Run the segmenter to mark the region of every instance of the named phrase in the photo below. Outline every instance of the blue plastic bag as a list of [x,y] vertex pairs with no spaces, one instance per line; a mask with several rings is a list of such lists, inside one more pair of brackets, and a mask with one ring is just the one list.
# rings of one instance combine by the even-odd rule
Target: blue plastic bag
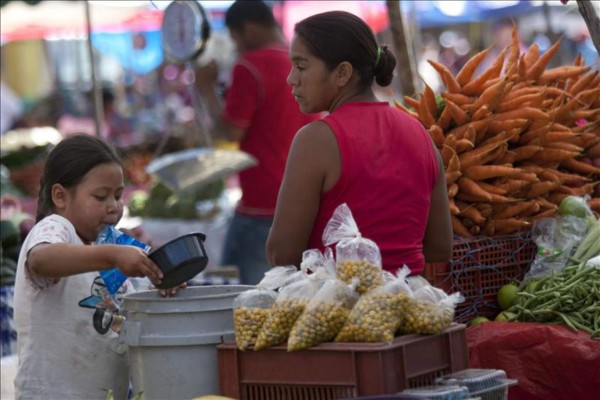
[[[99,235],[96,241],[96,244],[110,244],[129,245],[138,247],[142,249],[147,253],[151,250],[150,246],[122,232],[111,225],[107,225]],[[100,271],[100,275],[102,278],[110,295],[114,295],[127,279],[127,276],[122,273],[116,266],[115,268]]]

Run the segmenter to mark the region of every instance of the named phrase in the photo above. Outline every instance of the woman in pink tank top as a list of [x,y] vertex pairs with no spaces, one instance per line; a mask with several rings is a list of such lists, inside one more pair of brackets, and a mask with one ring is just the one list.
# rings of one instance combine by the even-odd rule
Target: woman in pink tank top
[[267,245],[267,254],[272,265],[299,265],[304,250],[323,247],[322,238],[324,228],[336,207],[343,203],[347,203],[363,236],[374,241],[380,247],[384,269],[394,272],[406,263],[414,274],[422,272],[425,262],[441,262],[450,259],[452,244],[452,231],[444,171],[439,153],[424,128],[417,120],[377,99],[372,89],[374,80],[381,86],[388,86],[392,81],[396,60],[386,46],[379,47],[371,30],[360,18],[341,10],[313,15],[297,24],[290,50],[292,69],[288,77],[292,93],[304,113],[329,112],[328,116],[299,130],[292,143]]

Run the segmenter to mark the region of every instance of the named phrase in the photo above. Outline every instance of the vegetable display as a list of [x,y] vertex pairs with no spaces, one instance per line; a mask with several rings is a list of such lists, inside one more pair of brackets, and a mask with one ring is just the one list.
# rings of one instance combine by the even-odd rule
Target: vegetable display
[[[427,84],[419,99],[404,96],[405,106],[396,101],[396,106],[417,118],[424,124],[441,153],[446,173],[454,233],[461,236],[510,234],[528,227],[537,219],[554,215],[562,199],[569,195],[578,196],[593,195],[600,177],[600,168],[597,161],[600,150],[600,73],[585,65],[584,57],[578,56],[571,65],[546,68],[560,46],[560,40],[555,43],[542,55],[534,42],[525,54],[519,55],[519,38],[515,27],[512,36],[512,43],[504,49],[491,66],[474,78],[475,72],[491,48],[486,49],[472,57],[455,76],[442,64],[428,60],[439,75],[446,88],[438,97]],[[600,213],[600,203],[597,196],[587,202],[596,213]]]

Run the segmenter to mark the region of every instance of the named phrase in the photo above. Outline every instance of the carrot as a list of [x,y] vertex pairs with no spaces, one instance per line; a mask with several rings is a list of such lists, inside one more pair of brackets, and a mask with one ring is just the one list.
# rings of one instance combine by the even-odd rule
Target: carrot
[[525,118],[507,119],[499,120],[493,117],[489,124],[488,128],[488,132],[492,134],[496,134],[501,132],[519,128],[522,130],[531,122]]
[[510,49],[509,55],[506,64],[505,71],[505,75],[511,75],[517,72],[517,63],[519,58],[520,50],[520,43],[518,33],[516,26],[513,20],[513,26]]
[[530,172],[536,174],[540,174],[546,170],[542,167],[538,165],[530,163],[525,162],[520,164],[519,167],[520,168],[526,172]]
[[515,162],[531,159],[534,155],[544,150],[544,148],[540,146],[532,145],[521,146],[516,148],[512,150],[515,154]]
[[448,108],[444,107],[437,121],[437,125],[444,131],[446,131],[452,121],[452,117]]
[[490,80],[498,77],[501,73],[504,62],[505,54],[507,49],[505,47],[497,57],[493,64],[486,70],[476,78],[472,80],[468,83],[462,87],[461,93],[466,95],[470,95],[472,96],[481,94],[483,85]]
[[449,172],[447,171],[445,172],[446,182],[448,184],[452,184],[458,181],[460,178],[462,174],[461,171],[453,171]]
[[528,181],[517,179],[510,179],[501,183],[497,183],[496,186],[506,191],[506,196],[518,193],[524,188],[530,185],[530,182]]
[[549,115],[545,112],[539,109],[531,107],[522,107],[517,109],[503,113],[494,115],[494,119],[497,121],[503,121],[517,119],[540,120],[548,122],[550,120]]
[[457,82],[451,71],[444,65],[433,60],[427,60],[428,63],[437,71],[441,78],[448,91],[454,93],[461,93],[461,86]]
[[583,148],[578,146],[574,144],[562,142],[551,142],[545,144],[545,148],[550,149],[560,149],[574,152],[579,153],[583,153]]
[[491,204],[482,202],[480,202],[474,204],[475,208],[477,208],[482,216],[486,218],[490,217],[492,213],[492,208]]
[[483,189],[493,194],[502,195],[506,195],[507,191],[504,189],[495,185],[487,183],[483,181],[478,181],[479,186]]
[[485,58],[493,46],[493,45],[483,50],[478,53],[470,58],[463,66],[456,76],[456,81],[461,87],[467,84],[471,79],[473,75],[477,68]]
[[600,213],[600,198],[590,198],[592,199],[588,199],[587,203],[590,207],[590,208],[598,213]]
[[581,65],[582,57],[580,52],[579,52],[573,62],[573,66],[574,65],[576,66]]
[[461,139],[456,141],[456,152],[459,154],[464,153],[464,152],[472,149],[475,147],[474,143],[470,141],[467,139]]
[[579,93],[573,98],[566,103],[560,110],[559,114],[563,114],[567,112],[572,110],[578,106],[585,105],[590,105],[591,101],[596,99],[596,96],[600,95],[600,87],[594,87],[583,91]]
[[540,77],[552,57],[558,50],[561,42],[561,38],[559,38],[546,52],[541,55],[533,65],[529,68],[527,72],[527,79],[536,80]]
[[487,105],[483,105],[473,113],[472,120],[473,121],[477,121],[485,119],[491,116],[492,112],[489,110]]
[[592,159],[596,158],[600,158],[600,143],[598,143],[588,148],[586,152],[586,155]]
[[417,110],[419,117],[420,120],[425,126],[428,129],[436,123],[436,121],[430,111],[425,98],[422,98],[418,105]]
[[557,205],[559,205],[566,196],[567,198],[568,194],[567,193],[557,192],[553,192],[548,196],[548,200],[553,203]]
[[508,166],[502,165],[473,165],[463,171],[463,176],[472,179],[476,181],[499,177],[509,176],[507,177],[513,176],[517,173],[522,172],[522,170]]
[[538,212],[540,208],[539,204],[535,201],[525,201],[527,202],[522,202],[509,206],[499,213],[495,214],[494,219],[501,219],[515,217],[520,215],[527,214],[534,212]]
[[460,213],[460,209],[459,208],[455,203],[455,201],[453,197],[450,197],[449,200],[449,206],[451,214],[452,216],[457,215]]
[[537,43],[534,43],[530,45],[530,46],[524,57],[524,63],[527,68],[531,67],[537,60],[539,57],[539,47]]
[[473,236],[470,232],[463,224],[458,217],[454,216],[456,215],[451,215],[452,222],[452,226],[454,234],[460,236],[468,238],[473,237]]
[[531,129],[531,127],[525,132],[520,135],[519,144],[541,144],[544,136],[552,127],[552,123],[548,123],[543,126],[536,129]]
[[469,125],[465,133],[464,134],[463,139],[467,140],[474,144],[475,145],[476,144],[477,134],[475,129],[473,125]]
[[503,156],[498,160],[498,163],[503,164],[513,164],[516,162],[515,155],[514,151],[510,150],[507,150]]
[[594,166],[580,161],[573,158],[569,158],[562,161],[561,165],[571,171],[576,172],[574,173],[591,174],[600,175],[600,168]]
[[477,198],[480,198],[491,202],[492,198],[489,192],[484,190],[474,181],[464,176],[459,179],[458,183],[461,194],[462,193],[473,196]]
[[542,136],[541,142],[544,144],[556,142],[562,142],[576,136],[575,132],[569,131],[549,131]]
[[423,81],[425,88],[422,96],[421,103],[424,99],[430,114],[434,120],[438,118],[438,107],[433,90]]
[[577,157],[580,153],[571,151],[559,149],[544,148],[544,149],[540,151],[535,153],[530,159],[535,162],[539,163],[565,161],[572,158]]
[[573,183],[588,182],[592,179],[576,174],[572,174],[559,171],[555,170],[544,170],[540,173],[540,177],[547,180],[551,180],[560,183]]
[[442,130],[440,126],[436,124],[435,124],[431,126],[430,127],[428,131],[434,143],[438,149],[442,147],[444,143],[445,139],[445,137]]
[[599,73],[599,71],[593,71],[573,82],[572,86],[567,86],[567,91],[572,94],[577,94],[589,85]]
[[527,191],[526,196],[528,198],[532,198],[544,195],[560,186],[557,182],[545,181],[540,182],[532,183]]
[[513,143],[518,141],[520,134],[521,129],[517,128],[507,131],[503,131],[484,140],[481,144],[484,145],[490,143],[506,141]]
[[508,234],[512,233],[517,232],[523,229],[531,227],[531,223],[525,220],[514,218],[501,218],[503,219],[497,218],[499,219],[493,219],[494,223],[495,231],[496,234]]
[[517,70],[517,80],[518,82],[522,82],[526,81],[527,66],[526,65],[524,60],[525,58],[525,54],[523,54],[519,59]]
[[484,223],[485,219],[477,209],[472,205],[470,205],[465,207],[461,207],[460,210],[459,214],[463,217],[471,219],[475,224],[480,225]]
[[585,119],[596,120],[600,118],[600,108],[594,108],[596,109],[584,110],[577,110],[571,113],[571,120],[575,121],[581,119]]
[[453,102],[457,105],[460,106],[472,104],[475,100],[475,98],[458,93],[442,92],[441,95],[443,99],[447,101],[449,100]]
[[569,98],[573,97],[573,94],[568,92],[565,90],[556,87],[550,86],[546,86],[544,87],[546,91],[548,96],[551,97],[556,98],[561,96],[562,94],[565,98]]
[[477,136],[484,134],[490,122],[489,118],[483,120],[470,122],[467,124],[454,128],[446,134],[448,135],[452,134],[456,136],[457,139],[462,139],[467,133],[469,129],[473,128],[475,131]]
[[459,157],[460,164],[462,169],[466,169],[474,165],[481,165],[486,163],[493,156],[495,151],[500,147],[504,146],[505,151],[507,147],[506,141],[502,143],[493,143],[486,145],[478,147],[468,152],[463,153]]
[[536,174],[531,173],[527,172],[515,172],[513,176],[513,178],[526,181],[533,182],[531,183],[539,182],[539,179]]
[[[539,220],[545,218],[547,218],[555,216],[556,212],[556,209],[550,209],[546,210],[537,214],[531,218],[533,222],[534,221]],[[567,195],[563,196],[566,197],[566,196]]]
[[478,226],[480,225],[474,225],[470,228],[469,229],[470,233],[474,235],[478,235],[481,230],[482,229]]
[[576,77],[585,73],[589,71],[592,68],[589,66],[562,66],[550,69],[543,72],[540,77],[538,81],[543,84],[548,84],[556,80],[565,80]]
[[441,155],[444,166],[447,167],[452,156],[456,154],[456,135],[450,134],[446,136],[443,146],[441,150]]
[[578,187],[560,186],[558,187],[558,191],[562,193],[566,193],[570,195],[576,196],[580,196],[591,195],[594,191],[594,189],[599,182],[592,182]]
[[470,120],[469,115],[457,105],[450,100],[446,100],[446,106],[449,110],[457,126],[466,125]]
[[558,206],[557,205],[542,197],[538,197],[537,199],[536,197],[536,201],[539,205],[540,206],[540,210],[544,209],[545,210],[557,210]]
[[484,90],[482,94],[477,98],[473,104],[473,109],[476,110],[480,108],[481,106],[486,105],[488,109],[492,112],[494,111],[502,100],[503,94],[507,84],[507,78],[503,77],[499,82],[495,84]]
[[448,195],[451,199],[457,194],[458,190],[459,189],[457,184],[455,183],[451,183],[453,184],[448,185],[447,192],[448,190]]
[[413,111],[410,110],[403,105],[401,103],[394,99],[394,103],[395,107],[406,113],[411,116],[417,119],[419,119],[419,118],[418,114]]
[[503,101],[508,101],[528,95],[533,94],[538,94],[542,92],[547,87],[533,86],[530,85],[520,88],[513,87],[511,91],[506,94]]
[[501,113],[513,110],[519,107],[527,105],[528,106],[540,108],[539,106],[541,105],[544,97],[545,92],[536,92],[516,98],[507,101],[502,100],[495,112]]
[[569,143],[571,143],[583,148],[586,149],[595,145],[600,142],[600,132],[596,131],[588,131],[590,132],[585,132],[571,138],[566,141]]
[[415,110],[418,110],[419,108],[420,101],[409,96],[403,96],[404,103]]

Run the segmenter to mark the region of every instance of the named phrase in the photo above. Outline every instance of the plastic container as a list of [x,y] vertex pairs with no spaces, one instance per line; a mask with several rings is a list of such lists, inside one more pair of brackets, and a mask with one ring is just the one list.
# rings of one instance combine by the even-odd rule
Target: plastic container
[[447,385],[459,385],[467,387],[471,396],[475,396],[479,397],[483,400],[506,400],[508,397],[508,387],[517,383],[517,380],[512,379],[508,379],[505,371],[498,369],[468,369],[458,372],[446,375],[436,380],[436,384]]
[[164,275],[160,284],[155,286],[160,289],[165,289],[174,287],[191,279],[204,270],[209,261],[205,251],[204,246],[205,235],[201,233],[190,233],[172,240],[166,243],[149,253],[149,258],[160,268]]
[[455,317],[456,322],[467,323],[476,316],[483,316],[492,319],[501,311],[497,303],[497,293],[502,286],[516,280],[522,280],[526,270],[534,259],[536,247],[528,232],[518,234],[490,237],[483,237],[465,238],[455,237],[452,257],[448,263],[434,263],[426,264],[422,275],[433,285],[440,288],[449,293],[460,292],[466,300],[456,306]]
[[391,344],[377,343],[324,343],[306,350],[288,353],[286,344],[259,351],[239,351],[233,341],[217,345],[220,390],[222,395],[234,398],[248,400],[311,399],[328,400],[397,393],[407,388],[431,385],[435,379],[445,374],[468,368],[468,355],[464,324],[454,324],[438,335],[405,335],[396,337]]
[[125,317],[120,333],[121,337],[129,347],[130,370],[134,394],[143,391],[144,400],[184,399],[188,400],[202,395],[217,394],[219,389],[216,345],[234,337],[233,318],[233,300],[240,293],[254,287],[239,285],[237,286],[206,286],[192,287],[180,290],[175,297],[160,297],[158,291],[137,292],[124,296],[122,310]]
[[412,395],[422,399],[437,400],[464,400],[470,397],[470,393],[468,388],[464,386],[452,385],[439,386],[427,386],[419,388],[409,389],[404,390],[402,394]]

